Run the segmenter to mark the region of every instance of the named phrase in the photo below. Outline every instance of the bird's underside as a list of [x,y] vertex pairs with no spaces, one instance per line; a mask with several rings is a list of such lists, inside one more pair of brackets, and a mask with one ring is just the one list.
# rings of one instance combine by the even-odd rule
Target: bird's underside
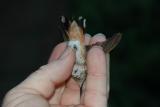
[[65,40],[68,41],[68,46],[75,50],[76,55],[76,59],[75,64],[73,68],[72,74],[72,78],[79,84],[81,91],[80,93],[82,93],[82,88],[87,76],[86,56],[87,51],[92,47],[96,45],[97,46],[101,46],[106,54],[107,53],[108,53],[116,47],[120,41],[121,37],[121,35],[122,34],[118,33],[114,35],[110,38],[107,38],[107,40],[103,42],[97,42],[94,44],[85,46],[85,42],[84,44],[85,38],[84,34],[85,36],[86,21],[87,20],[82,17],[79,17],[78,20],[69,20],[63,16],[61,18],[61,29]]

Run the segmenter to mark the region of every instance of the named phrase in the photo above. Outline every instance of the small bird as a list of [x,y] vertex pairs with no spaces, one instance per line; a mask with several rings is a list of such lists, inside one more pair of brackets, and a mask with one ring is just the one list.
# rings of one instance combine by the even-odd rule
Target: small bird
[[80,88],[80,94],[82,94],[83,85],[86,79],[87,75],[86,55],[87,51],[92,47],[96,45],[102,47],[105,53],[108,53],[116,47],[120,41],[121,37],[121,33],[118,33],[114,35],[110,38],[107,38],[107,41],[101,42],[96,42],[95,44],[89,45],[86,46],[84,42],[85,42],[85,36],[84,36],[86,32],[85,33],[86,25],[86,19],[85,19],[81,16],[77,19],[79,20],[68,20],[66,17],[62,16],[61,17],[61,26],[64,39],[67,41],[67,46],[68,46],[75,50],[76,58],[76,60],[73,69],[72,74],[72,78],[79,84]]

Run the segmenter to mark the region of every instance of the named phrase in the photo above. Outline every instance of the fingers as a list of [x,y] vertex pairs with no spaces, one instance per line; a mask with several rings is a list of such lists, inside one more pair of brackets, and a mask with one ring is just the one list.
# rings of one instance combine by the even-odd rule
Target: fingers
[[[106,71],[108,66],[108,63],[107,63],[105,54],[102,49],[101,47],[95,46],[93,48],[92,47],[88,53],[87,58],[88,75],[87,76],[85,90],[84,95],[85,93],[84,100],[84,104],[88,106],[97,107],[106,107],[107,99],[106,82],[107,78],[106,74],[110,71]],[[97,34],[99,35],[96,35],[91,39],[90,44],[92,44],[98,41],[105,41],[105,37],[101,34]]]
[[[41,68],[32,74],[24,81],[17,87],[22,89],[20,90],[26,90],[24,91],[30,92],[34,94],[41,94],[39,95],[46,97],[44,98],[49,98],[53,93],[55,90],[55,86],[66,80],[70,77],[72,69],[74,64],[75,58],[73,50],[69,48],[66,49],[66,43],[62,43],[58,45],[57,45],[54,50],[49,60],[49,64],[46,65],[41,67]],[[89,43],[89,36],[86,41],[87,42]],[[70,85],[67,87],[72,87],[72,85]]]
[[[65,42],[63,42],[59,44],[53,49],[53,51],[50,56],[48,63],[50,63],[55,60],[56,60],[60,57],[67,47],[67,43]],[[51,97],[49,101],[50,104],[59,104],[61,100],[62,95],[65,87],[65,83],[57,87],[56,88],[56,89],[54,93],[54,96]]]
[[35,94],[40,94],[40,95],[45,97],[46,98],[50,97],[53,93],[55,90],[55,86],[60,84],[62,83],[70,77],[71,73],[74,63],[75,58],[73,50],[71,48],[67,48],[64,52],[60,57],[58,60],[50,62],[50,63],[44,66],[43,66],[38,70],[32,74],[24,81],[19,85],[19,87],[34,91],[37,93]]
[[59,44],[53,49],[53,52],[52,52],[48,61],[49,63],[53,61],[54,60],[58,59],[64,51],[66,49],[67,45],[67,43],[65,42],[63,42]]

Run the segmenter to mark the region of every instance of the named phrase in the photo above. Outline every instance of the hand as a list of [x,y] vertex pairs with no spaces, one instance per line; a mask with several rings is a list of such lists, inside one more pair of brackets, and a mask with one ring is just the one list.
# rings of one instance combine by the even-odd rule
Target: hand
[[[53,51],[49,60],[48,64],[43,66],[39,69],[33,73],[21,83],[9,91],[6,96],[4,100],[3,105],[2,107],[106,107],[107,103],[109,87],[109,80],[108,75],[109,69],[109,57],[107,54],[107,61],[106,58],[105,54],[102,50],[101,47],[95,46],[90,49],[87,55],[87,66],[88,70],[87,73],[88,73],[85,85],[85,89],[83,92],[82,97],[80,97],[80,89],[77,83],[71,78],[71,74],[75,59],[75,55],[73,50],[69,48],[66,49],[66,44],[64,43],[60,43],[62,44],[57,45]],[[85,37],[85,41],[86,45],[88,44],[92,44],[98,41],[104,41],[105,37],[101,34],[97,34],[97,35],[91,38],[88,36]]]

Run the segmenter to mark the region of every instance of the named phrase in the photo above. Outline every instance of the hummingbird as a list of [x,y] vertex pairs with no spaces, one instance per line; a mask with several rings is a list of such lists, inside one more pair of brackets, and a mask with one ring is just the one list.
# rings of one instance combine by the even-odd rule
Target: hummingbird
[[83,84],[84,84],[87,77],[87,68],[86,59],[86,55],[89,49],[93,47],[94,46],[101,46],[106,54],[110,52],[112,50],[117,46],[121,39],[121,33],[117,33],[112,36],[112,37],[106,39],[108,40],[101,42],[97,42],[91,45],[85,45],[85,41],[86,25],[86,19],[81,16],[77,20],[71,19],[73,20],[68,20],[66,17],[62,16],[61,17],[61,30],[64,40],[67,41],[67,46],[71,48],[76,51],[75,52],[76,59],[72,72],[72,78],[79,84],[80,88],[80,95],[82,94],[83,88]]

